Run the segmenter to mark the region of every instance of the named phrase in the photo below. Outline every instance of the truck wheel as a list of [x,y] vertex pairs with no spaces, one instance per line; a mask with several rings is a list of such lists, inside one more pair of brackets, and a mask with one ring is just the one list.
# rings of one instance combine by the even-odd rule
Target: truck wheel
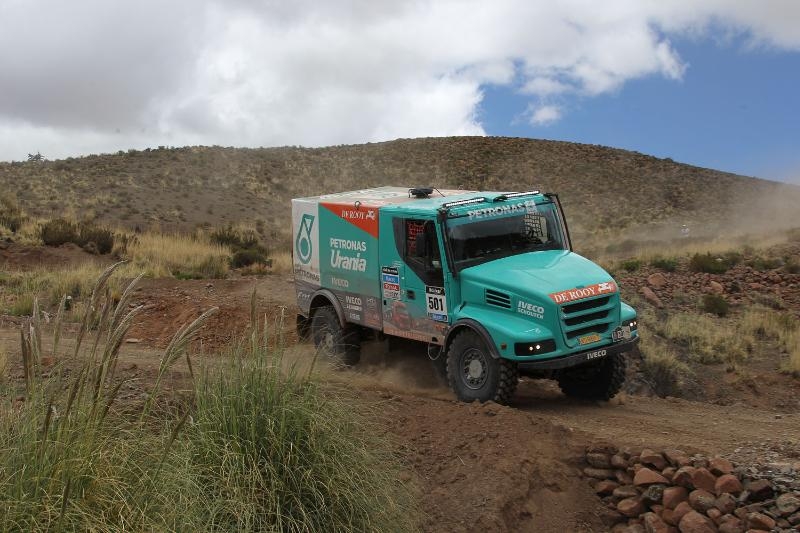
[[332,306],[321,306],[314,311],[311,320],[311,335],[315,345],[318,349],[329,356],[335,362],[344,366],[352,366],[358,363],[360,359],[360,342],[358,330],[350,325],[343,327],[339,322],[337,314]]
[[477,400],[481,402],[491,401],[506,404],[516,391],[518,380],[517,366],[513,362],[500,358],[493,358],[481,337],[473,331],[466,330],[457,334],[449,347],[447,354],[446,366],[448,383],[460,401],[470,402]]
[[612,354],[599,361],[567,369],[560,372],[557,379],[561,391],[568,396],[581,399],[607,401],[614,397],[621,389],[625,380],[626,362],[625,354]]

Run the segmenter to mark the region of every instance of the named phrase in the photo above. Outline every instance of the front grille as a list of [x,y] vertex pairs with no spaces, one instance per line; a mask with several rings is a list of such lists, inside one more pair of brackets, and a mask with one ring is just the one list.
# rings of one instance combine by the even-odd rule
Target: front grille
[[485,294],[485,299],[487,304],[507,309],[511,309],[511,299],[510,295],[497,291],[489,289],[486,289]]
[[590,299],[568,304],[561,306],[561,318],[565,339],[571,341],[583,336],[593,334],[604,334],[612,327],[613,323],[612,313],[614,302],[611,295]]

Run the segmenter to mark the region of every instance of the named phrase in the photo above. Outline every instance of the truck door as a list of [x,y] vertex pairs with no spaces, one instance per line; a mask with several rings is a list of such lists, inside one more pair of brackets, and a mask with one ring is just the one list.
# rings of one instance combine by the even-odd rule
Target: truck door
[[442,345],[449,321],[448,302],[440,243],[435,221],[417,217],[399,215],[392,218],[390,230],[394,238],[393,246],[382,246],[381,251],[384,333]]

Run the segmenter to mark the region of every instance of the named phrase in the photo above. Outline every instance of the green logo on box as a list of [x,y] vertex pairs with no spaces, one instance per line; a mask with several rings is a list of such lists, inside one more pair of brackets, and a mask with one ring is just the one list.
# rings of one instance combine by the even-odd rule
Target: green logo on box
[[300,222],[300,226],[296,238],[295,249],[302,264],[307,264],[310,262],[313,252],[311,236],[311,232],[315,216],[308,214],[304,214]]

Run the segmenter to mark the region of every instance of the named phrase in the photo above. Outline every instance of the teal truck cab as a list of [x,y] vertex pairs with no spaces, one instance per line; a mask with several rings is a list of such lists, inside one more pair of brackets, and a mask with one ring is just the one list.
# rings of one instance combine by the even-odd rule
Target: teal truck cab
[[450,387],[460,400],[507,402],[514,393],[521,373],[556,379],[565,394],[586,399],[610,400],[621,388],[625,377],[626,355],[638,340],[636,311],[621,300],[617,284],[604,269],[572,251],[568,230],[557,195],[537,192],[471,192],[425,188],[382,187],[292,200],[294,246],[293,262],[298,308],[298,331],[312,338],[317,346],[346,366],[358,363],[362,339],[395,336],[426,343],[433,358],[442,361]]

